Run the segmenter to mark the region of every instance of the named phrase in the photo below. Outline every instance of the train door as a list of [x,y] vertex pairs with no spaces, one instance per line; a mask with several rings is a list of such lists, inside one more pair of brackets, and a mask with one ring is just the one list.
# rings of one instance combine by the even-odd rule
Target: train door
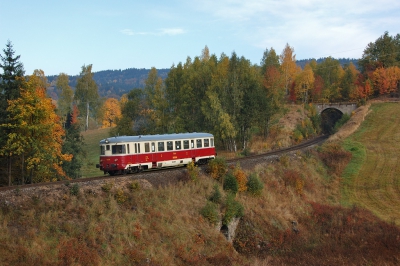
[[195,158],[196,156],[195,143],[194,139],[191,139],[190,142],[190,148],[191,154],[191,158]]
[[143,158],[144,162],[142,162],[147,164],[151,163],[153,166],[153,155],[155,155],[151,151],[155,149],[155,145],[154,143],[146,142],[144,144],[144,156]]
[[134,161],[131,163],[136,164],[140,163],[139,161],[140,147],[140,143],[134,143],[134,155],[132,156],[133,160]]

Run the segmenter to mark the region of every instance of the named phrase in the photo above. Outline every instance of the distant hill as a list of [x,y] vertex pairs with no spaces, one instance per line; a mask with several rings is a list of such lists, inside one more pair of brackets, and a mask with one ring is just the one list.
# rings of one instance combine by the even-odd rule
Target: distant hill
[[[358,68],[358,61],[359,59],[341,58],[339,58],[337,59],[342,67],[343,67],[350,64],[351,61],[355,67]],[[299,67],[300,66],[303,70],[305,65],[315,59],[312,58],[308,59],[297,60],[296,63]],[[317,64],[321,63],[327,59],[325,58],[318,58],[320,59],[316,59]]]
[[[97,84],[99,89],[99,93],[101,97],[111,98],[111,97],[119,99],[124,94],[135,88],[145,88],[145,80],[146,80],[151,69],[144,69],[130,68],[123,70],[107,70],[94,72],[94,79]],[[56,80],[58,76],[55,75],[51,76],[47,76],[48,80],[51,85],[48,89],[48,93],[54,100],[58,100],[58,94],[55,88]],[[358,59],[351,59],[339,58],[339,61],[342,66],[348,65],[351,61],[357,68]],[[69,76],[69,84],[71,87],[75,88],[79,75]],[[158,75],[163,79],[167,78],[170,69],[158,69]],[[304,59],[302,60],[297,60],[296,63],[304,69],[305,64],[314,59]],[[316,60],[318,64],[322,62],[327,58],[320,58]]]
[[[120,98],[124,94],[130,91],[135,88],[144,88],[146,80],[151,69],[140,69],[132,68],[124,70],[107,70],[95,72],[93,78],[98,86],[100,96],[108,98],[114,97],[115,98]],[[47,76],[48,80],[51,86],[48,90],[49,95],[54,99],[59,99],[55,88],[56,81],[58,76],[54,75],[55,76]],[[157,71],[159,76],[163,79],[167,78],[170,69],[158,69]],[[69,76],[69,85],[74,88],[76,87],[77,79],[79,78],[79,74],[74,76]]]

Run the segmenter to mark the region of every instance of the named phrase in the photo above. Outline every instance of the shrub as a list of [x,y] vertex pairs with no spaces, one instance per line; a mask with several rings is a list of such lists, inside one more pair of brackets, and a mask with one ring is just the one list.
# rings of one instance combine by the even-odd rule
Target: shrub
[[250,194],[255,195],[260,195],[262,190],[263,190],[264,185],[255,173],[252,173],[249,177],[249,179],[247,183],[247,189]]
[[217,224],[219,220],[219,216],[218,207],[215,203],[208,201],[207,201],[206,205],[201,209],[200,214],[207,220],[212,224],[215,225]]
[[63,240],[58,244],[57,249],[59,250],[58,255],[59,265],[99,265],[101,260],[98,254],[97,250],[88,246],[85,241],[75,238],[71,238],[73,239]]
[[329,143],[322,146],[318,149],[318,155],[320,158],[328,168],[330,174],[334,173],[335,174],[339,176],[340,176],[345,167],[351,159],[352,157],[352,153],[345,150],[337,143]]
[[321,131],[321,115],[318,113],[316,108],[315,105],[310,104],[309,107],[310,107],[309,110],[308,116],[310,119],[312,123],[313,128],[314,128],[316,133],[320,133]]
[[245,148],[241,153],[242,156],[249,156],[250,154],[250,149],[249,148]]
[[238,191],[241,192],[246,191],[247,189],[247,177],[244,171],[241,169],[239,164],[237,164],[233,171],[233,175],[234,175],[237,181],[238,185]]
[[118,189],[115,194],[114,197],[117,202],[117,203],[121,204],[125,202],[127,199],[127,197],[122,189]]
[[214,203],[218,204],[221,203],[222,194],[221,193],[219,189],[219,186],[218,185],[214,185],[214,190],[212,194],[210,195],[209,200]]
[[235,176],[230,173],[229,173],[225,176],[223,184],[223,189],[232,193],[235,194],[238,192],[238,183],[235,177]]
[[290,160],[288,155],[286,154],[284,155],[283,155],[279,157],[279,161],[283,167],[287,168],[289,166],[289,162]]
[[101,187],[104,192],[110,192],[112,188],[114,185],[114,183],[113,182],[110,182],[103,184],[102,187]]
[[235,218],[239,218],[243,216],[244,214],[244,208],[239,202],[235,200],[235,196],[233,193],[229,193],[227,196],[225,203],[225,213],[222,219],[222,224],[224,225],[228,225],[234,217]]
[[211,160],[208,164],[207,172],[211,175],[211,177],[217,180],[221,180],[224,175],[226,174],[227,170],[227,164],[224,158],[223,158],[218,157],[213,160]]
[[80,184],[77,183],[73,184],[70,188],[70,195],[77,196],[79,193],[79,185]]
[[130,183],[128,187],[131,191],[140,190],[140,184],[137,182],[133,182],[131,183]]
[[189,176],[191,179],[193,181],[197,180],[199,176],[199,169],[195,164],[193,161],[188,164],[187,163],[187,168]]
[[296,128],[293,133],[292,135],[293,137],[293,141],[294,139],[295,143],[298,143],[302,141],[303,139],[303,135],[301,131],[297,128]]

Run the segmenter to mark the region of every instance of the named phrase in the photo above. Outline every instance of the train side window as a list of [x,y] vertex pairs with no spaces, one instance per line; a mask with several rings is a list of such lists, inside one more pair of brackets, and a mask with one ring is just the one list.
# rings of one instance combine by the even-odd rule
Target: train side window
[[209,139],[204,139],[204,147],[209,147]]
[[127,144],[127,154],[130,154],[130,146],[131,145]]
[[146,154],[148,152],[150,152],[150,144],[149,143],[145,143],[145,150]]
[[168,151],[173,150],[173,142],[171,141],[167,141],[167,149]]
[[136,154],[140,153],[140,143],[135,143],[135,152]]
[[191,147],[193,150],[194,146],[194,140],[191,140]]
[[124,154],[126,153],[125,146],[126,145],[112,145],[112,154]]
[[196,147],[198,148],[202,148],[202,139],[197,139],[196,142]]
[[211,147],[214,147],[214,139],[213,138],[209,139],[211,140]]
[[182,149],[181,145],[181,141],[175,141],[175,149],[177,150],[181,150]]
[[164,151],[165,150],[164,147],[164,142],[158,142],[158,151]]
[[183,148],[185,149],[189,149],[189,140],[184,140],[183,143]]
[[100,148],[100,153],[101,155],[105,155],[105,146],[101,145]]
[[151,144],[151,152],[155,152],[155,144],[153,141]]

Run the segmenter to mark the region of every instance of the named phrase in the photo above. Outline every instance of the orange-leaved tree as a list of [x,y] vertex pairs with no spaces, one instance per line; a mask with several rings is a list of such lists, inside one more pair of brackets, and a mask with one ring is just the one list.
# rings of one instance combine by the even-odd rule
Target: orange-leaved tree
[[7,141],[2,150],[2,154],[7,153],[11,156],[19,155],[21,164],[22,180],[27,180],[32,183],[51,181],[67,177],[61,167],[63,161],[67,161],[71,160],[72,156],[68,154],[62,154],[62,138],[65,133],[55,112],[55,107],[46,95],[46,90],[43,80],[45,79],[44,72],[40,70],[36,71],[30,76],[27,81],[23,81],[20,97],[10,101],[7,110],[9,114],[9,122],[0,126],[8,129]]
[[117,99],[113,98],[108,98],[104,103],[103,107],[103,111],[102,126],[103,128],[116,126],[116,120],[120,118],[121,118],[122,114],[121,113],[121,105],[119,101]]
[[374,90],[381,95],[393,93],[397,91],[398,89],[398,85],[400,78],[400,68],[396,66],[391,66],[393,67],[384,68],[382,67],[375,70],[372,75]]

